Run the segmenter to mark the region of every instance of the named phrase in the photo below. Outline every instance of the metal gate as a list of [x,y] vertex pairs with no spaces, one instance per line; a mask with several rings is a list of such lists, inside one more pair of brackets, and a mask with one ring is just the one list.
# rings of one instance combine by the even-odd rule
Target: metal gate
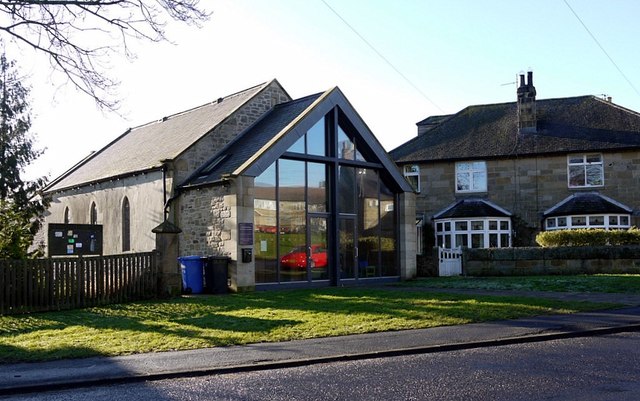
[[453,276],[462,274],[462,250],[460,246],[456,248],[449,249],[445,248],[438,248],[439,265],[439,269],[438,276]]

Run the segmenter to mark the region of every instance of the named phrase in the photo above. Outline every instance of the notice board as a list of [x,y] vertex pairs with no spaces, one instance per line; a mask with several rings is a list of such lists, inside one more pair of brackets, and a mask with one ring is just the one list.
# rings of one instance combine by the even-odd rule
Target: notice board
[[48,226],[48,252],[49,256],[73,256],[96,255],[102,255],[103,225],[77,224],[60,224],[50,223]]

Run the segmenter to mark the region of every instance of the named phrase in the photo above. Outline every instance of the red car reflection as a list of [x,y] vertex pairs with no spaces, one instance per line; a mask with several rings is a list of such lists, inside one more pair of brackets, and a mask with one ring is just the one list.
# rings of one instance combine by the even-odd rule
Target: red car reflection
[[[282,256],[280,261],[283,268],[289,269],[304,270],[307,264],[306,262],[307,256],[305,246],[300,246],[295,248],[290,252]],[[326,248],[322,245],[311,245],[311,268],[325,268],[327,265],[327,253]]]

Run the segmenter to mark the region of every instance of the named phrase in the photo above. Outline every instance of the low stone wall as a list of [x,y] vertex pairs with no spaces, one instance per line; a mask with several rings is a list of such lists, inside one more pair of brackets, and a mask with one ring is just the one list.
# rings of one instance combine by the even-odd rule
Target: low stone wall
[[580,274],[615,273],[640,273],[640,246],[603,246],[599,247],[568,247],[546,248],[530,247],[522,248],[478,249],[463,249],[463,275],[474,276],[506,276],[529,275]]

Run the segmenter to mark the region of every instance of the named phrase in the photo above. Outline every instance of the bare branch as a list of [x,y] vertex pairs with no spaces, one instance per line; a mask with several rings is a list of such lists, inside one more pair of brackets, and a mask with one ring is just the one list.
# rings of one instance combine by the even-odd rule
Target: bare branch
[[120,102],[114,94],[119,82],[109,76],[107,65],[114,54],[122,54],[130,60],[136,56],[131,53],[127,43],[130,39],[154,42],[167,41],[165,30],[166,24],[172,20],[191,25],[200,26],[211,14],[199,8],[199,0],[50,0],[12,1],[0,0],[0,16],[4,16],[4,24],[0,23],[0,34],[19,44],[23,44],[47,56],[53,69],[63,74],[69,83],[92,98],[101,109],[116,111]]

